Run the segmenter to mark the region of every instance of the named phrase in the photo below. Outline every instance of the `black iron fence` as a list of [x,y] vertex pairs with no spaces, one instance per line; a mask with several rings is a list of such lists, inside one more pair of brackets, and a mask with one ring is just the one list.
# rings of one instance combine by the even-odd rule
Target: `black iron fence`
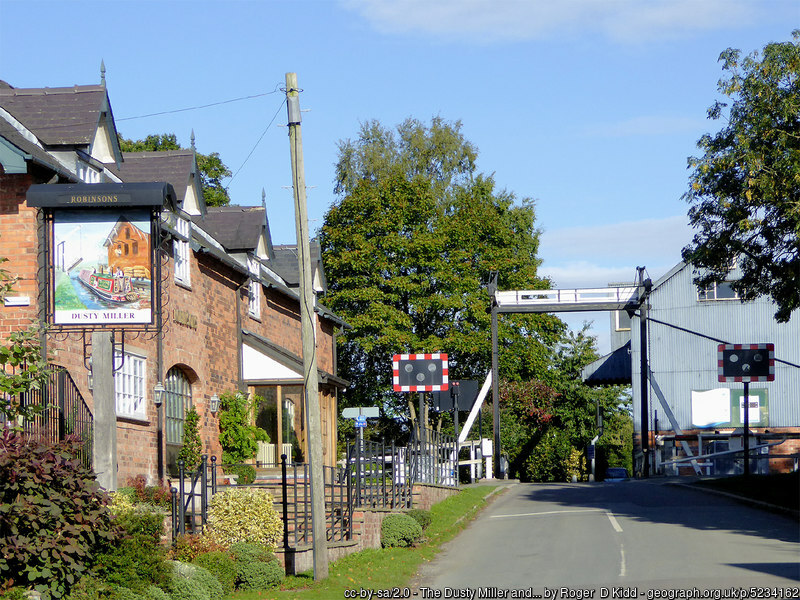
[[425,428],[415,428],[412,438],[407,449],[407,475],[411,481],[429,484],[447,486],[458,486],[458,463],[459,445],[455,437]]
[[[92,466],[93,416],[69,373],[61,367],[50,365],[51,372],[46,383],[42,388],[15,396],[3,395],[0,400],[9,403],[18,403],[23,407],[32,407],[36,408],[33,418],[23,421],[20,425],[25,434],[52,442],[60,441],[69,436],[77,436],[82,442],[79,457],[85,465]],[[15,368],[5,365],[4,373],[14,375],[20,367]],[[4,417],[0,413],[0,424]]]
[[347,444],[346,472],[351,486],[354,506],[374,508],[411,508],[413,476],[410,475],[413,469],[408,448],[360,440]]
[[[418,482],[455,487],[458,483],[458,445],[455,438],[432,431],[424,431],[421,436],[416,436],[408,447],[361,441],[348,444],[346,461],[338,467],[323,466],[326,530],[327,541],[343,541],[352,539],[353,511],[358,508],[408,509],[412,507],[412,484]],[[182,461],[178,462],[179,474],[178,486],[172,489],[173,537],[186,533],[200,533],[207,522],[209,499],[220,489],[230,487],[254,487],[266,489],[272,493],[283,520],[283,543],[285,548],[296,548],[312,544],[312,511],[311,470],[308,464],[289,462],[285,453],[281,458],[280,469],[257,469],[258,475],[253,482],[220,483],[215,456],[209,463],[205,455],[196,471],[186,474]],[[224,472],[242,472],[230,465],[221,465]]]
[[179,535],[190,533],[194,534],[202,532],[208,519],[208,504],[211,497],[217,490],[216,456],[211,458],[211,465],[208,464],[208,456],[202,455],[200,463],[194,471],[186,473],[184,461],[178,460],[178,487],[171,487],[172,501],[172,526],[173,540]]
[[[313,543],[312,530],[312,515],[311,474],[309,464],[288,464],[286,455],[281,455],[281,499],[284,527],[284,546],[295,548]],[[346,470],[338,467],[323,466],[326,529],[327,541],[344,541],[352,538],[352,517],[353,505],[352,488]]]

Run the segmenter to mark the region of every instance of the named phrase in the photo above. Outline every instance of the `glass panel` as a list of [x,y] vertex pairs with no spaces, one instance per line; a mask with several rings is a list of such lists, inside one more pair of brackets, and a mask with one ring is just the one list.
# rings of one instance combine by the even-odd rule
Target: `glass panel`
[[185,412],[191,405],[191,386],[185,374],[178,367],[174,367],[168,371],[165,380],[165,413],[166,417],[165,421],[166,439],[167,444],[181,445],[183,436],[183,425],[185,418]]
[[730,282],[723,282],[716,285],[716,297],[719,301],[719,299],[735,299],[739,297],[732,288]]
[[283,444],[292,444],[293,454],[293,460],[296,462],[302,462],[303,458],[299,440],[299,434],[301,429],[303,390],[303,386],[283,386],[282,422]]
[[266,431],[270,438],[270,443],[277,443],[278,433],[277,396],[277,391],[276,387],[259,386],[254,388],[255,395],[261,398],[256,410],[256,418],[255,422],[256,426]]

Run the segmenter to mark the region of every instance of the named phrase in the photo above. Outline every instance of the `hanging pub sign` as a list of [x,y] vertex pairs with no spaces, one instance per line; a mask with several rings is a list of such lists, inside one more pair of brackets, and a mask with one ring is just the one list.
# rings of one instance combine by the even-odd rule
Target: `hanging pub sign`
[[160,290],[159,261],[155,260],[155,250],[158,245],[160,212],[166,201],[174,201],[174,191],[171,185],[163,183],[32,185],[27,194],[27,204],[44,209],[47,226],[48,285],[48,313],[51,324],[67,326],[97,326],[148,325],[154,322]]

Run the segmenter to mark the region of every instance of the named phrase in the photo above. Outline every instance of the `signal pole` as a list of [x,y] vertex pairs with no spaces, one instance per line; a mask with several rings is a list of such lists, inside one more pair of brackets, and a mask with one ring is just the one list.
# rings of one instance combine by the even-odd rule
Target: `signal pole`
[[303,155],[302,151],[301,120],[299,101],[299,90],[296,73],[285,74],[291,161],[292,167],[299,267],[301,272],[300,287],[301,331],[303,352],[304,384],[308,436],[307,443],[311,476],[313,556],[315,582],[327,578],[328,572],[327,538],[321,424],[316,353],[315,316],[314,312],[315,300],[312,280]]

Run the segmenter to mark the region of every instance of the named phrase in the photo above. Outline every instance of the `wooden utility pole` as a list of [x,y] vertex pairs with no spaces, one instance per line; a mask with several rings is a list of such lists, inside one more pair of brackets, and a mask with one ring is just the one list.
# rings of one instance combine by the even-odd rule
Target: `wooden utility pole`
[[327,537],[321,423],[316,352],[315,317],[315,300],[311,269],[310,245],[308,225],[299,100],[299,90],[296,73],[285,73],[289,135],[295,209],[300,286],[301,328],[303,355],[305,401],[307,421],[307,443],[311,477],[314,580],[322,580],[328,577]]

